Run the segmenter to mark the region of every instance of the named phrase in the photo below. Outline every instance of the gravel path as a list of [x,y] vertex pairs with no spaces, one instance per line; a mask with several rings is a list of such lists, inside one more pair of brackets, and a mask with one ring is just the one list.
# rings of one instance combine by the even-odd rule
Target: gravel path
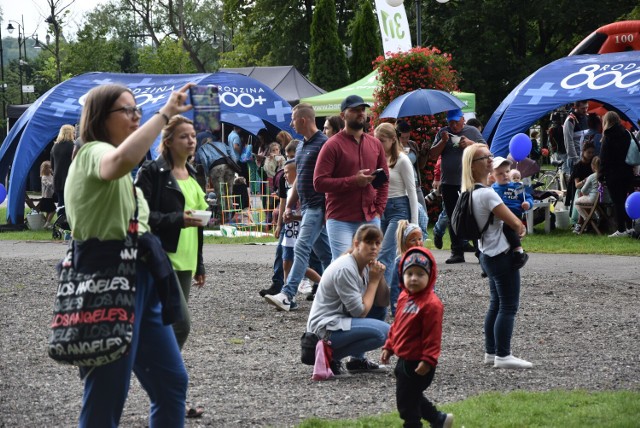
[[[521,305],[513,341],[513,353],[534,362],[534,369],[527,371],[499,371],[482,365],[483,346],[482,323],[489,293],[473,256],[467,255],[470,264],[448,266],[443,263],[447,253],[435,251],[441,270],[436,290],[445,304],[443,347],[435,382],[427,393],[438,403],[453,402],[487,391],[574,389],[601,390],[640,389],[640,338],[637,304],[640,299],[640,259],[628,257],[533,255],[523,274]],[[205,259],[209,275],[206,287],[191,294],[192,330],[183,354],[190,377],[189,401],[205,406],[204,418],[187,422],[187,426],[243,427],[256,426],[293,426],[311,415],[323,418],[352,418],[395,410],[394,380],[391,374],[356,375],[329,382],[311,382],[311,367],[299,364],[299,340],[311,304],[301,299],[299,312],[279,313],[261,299],[256,291],[268,284],[274,246],[208,245]],[[56,364],[46,356],[45,347],[55,287],[54,265],[64,252],[65,245],[0,241],[0,295],[1,319],[0,402],[0,427],[72,426],[77,422],[83,389],[75,369]],[[148,400],[135,379],[121,421],[122,426],[143,427],[147,425]],[[369,355],[377,360],[379,351]]]

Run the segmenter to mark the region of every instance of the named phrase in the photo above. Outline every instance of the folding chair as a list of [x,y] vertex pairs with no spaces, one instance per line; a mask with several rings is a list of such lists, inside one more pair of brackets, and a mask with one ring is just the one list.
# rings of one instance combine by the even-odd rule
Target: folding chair
[[595,202],[589,207],[587,204],[582,206],[587,207],[587,215],[584,220],[578,233],[578,234],[582,234],[586,229],[590,224],[598,235],[603,235],[598,226],[598,217],[595,215],[598,214],[600,219],[604,219],[607,215],[603,209],[599,201],[600,197],[596,197]]

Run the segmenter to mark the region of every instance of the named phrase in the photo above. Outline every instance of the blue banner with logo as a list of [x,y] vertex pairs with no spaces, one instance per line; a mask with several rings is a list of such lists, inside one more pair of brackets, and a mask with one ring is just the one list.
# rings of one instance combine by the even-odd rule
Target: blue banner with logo
[[[27,175],[33,163],[50,142],[55,139],[62,125],[78,123],[87,92],[95,86],[108,83],[120,83],[130,88],[143,112],[141,122],[145,122],[166,103],[171,92],[192,81],[200,85],[212,85],[218,88],[222,120],[245,129],[254,134],[263,127],[273,131],[284,130],[294,134],[290,126],[291,118],[291,107],[289,103],[261,82],[242,74],[218,72],[213,74],[161,75],[106,73],[88,73],[70,79],[57,85],[42,96],[25,112],[10,131],[0,148],[0,179],[4,180],[11,166],[10,181],[7,199],[7,220],[14,224],[21,223],[24,216],[24,198]],[[191,118],[193,113],[189,111],[184,115]]]
[[593,100],[610,106],[622,114],[622,118],[635,124],[640,117],[640,51],[623,52],[595,55],[579,55],[562,58],[544,66],[521,82],[505,99],[492,115],[483,132],[485,139],[491,143],[491,150],[494,155],[506,156],[509,152],[509,140],[517,133],[526,132],[533,123],[559,107],[580,100]]

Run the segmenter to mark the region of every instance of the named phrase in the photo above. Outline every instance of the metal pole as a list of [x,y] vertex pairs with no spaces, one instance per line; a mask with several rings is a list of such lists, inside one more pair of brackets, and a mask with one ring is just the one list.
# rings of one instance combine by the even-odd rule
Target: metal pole
[[[6,118],[6,114],[5,87],[4,69],[3,58],[3,46],[2,39],[1,24],[0,27],[0,80],[2,87],[2,119],[5,120]],[[5,131],[7,129],[8,123],[6,123],[4,127]]]
[[416,28],[417,26],[416,35],[416,46],[419,47],[422,45],[422,41],[421,32],[422,28],[421,17],[421,0],[416,0]]
[[18,36],[19,50],[18,48],[19,54],[19,74],[20,92],[20,96],[21,104],[24,104],[23,81],[23,76],[22,71],[23,63],[22,54],[21,43],[22,37],[20,29],[20,26],[18,26]]

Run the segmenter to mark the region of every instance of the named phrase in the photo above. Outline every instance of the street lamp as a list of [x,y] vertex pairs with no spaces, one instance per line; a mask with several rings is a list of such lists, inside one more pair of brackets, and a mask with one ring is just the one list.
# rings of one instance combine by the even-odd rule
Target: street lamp
[[[23,16],[22,17],[22,24],[16,21],[10,20],[8,25],[6,29],[11,35],[16,28],[12,25],[12,22],[16,24],[18,28],[19,68],[20,90],[20,96],[21,104],[24,104],[23,79],[23,65],[28,65],[27,60],[26,46],[25,39],[24,27]],[[23,61],[22,49],[24,49],[24,59]]]
[[35,42],[33,48],[38,49],[43,49],[49,52],[54,56],[56,63],[56,73],[57,83],[61,83],[61,73],[60,64],[59,53],[56,49],[52,50],[49,46],[50,42],[50,36],[48,33],[46,36],[46,44],[39,43],[38,37],[37,33],[34,38]]

